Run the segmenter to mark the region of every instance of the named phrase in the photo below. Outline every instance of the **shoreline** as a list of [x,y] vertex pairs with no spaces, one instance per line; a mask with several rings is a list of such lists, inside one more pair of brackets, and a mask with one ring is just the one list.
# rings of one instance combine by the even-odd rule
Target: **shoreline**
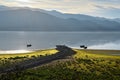
[[17,54],[28,53],[36,51],[37,50],[4,50],[2,51],[1,49],[0,54]]
[[[116,50],[106,49],[83,49],[73,48],[71,49],[77,50],[86,51],[91,53],[95,53],[96,55],[96,52],[103,54],[115,55],[120,56],[120,50]],[[0,50],[0,55],[7,55],[7,54],[9,55],[12,54],[10,55],[14,54],[12,55],[17,54],[28,54],[33,52],[47,50],[54,49],[56,48],[51,48],[47,49],[41,49],[27,50]]]

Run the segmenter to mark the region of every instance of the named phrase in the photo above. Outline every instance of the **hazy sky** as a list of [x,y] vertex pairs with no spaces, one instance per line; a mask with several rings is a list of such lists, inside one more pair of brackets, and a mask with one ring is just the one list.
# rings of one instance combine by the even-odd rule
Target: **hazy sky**
[[120,0],[0,0],[0,4],[2,5],[11,6],[19,6],[23,7],[25,6],[29,7],[38,8],[50,10],[56,10],[67,13],[75,13],[86,14],[96,16],[106,17],[113,18],[120,18]]

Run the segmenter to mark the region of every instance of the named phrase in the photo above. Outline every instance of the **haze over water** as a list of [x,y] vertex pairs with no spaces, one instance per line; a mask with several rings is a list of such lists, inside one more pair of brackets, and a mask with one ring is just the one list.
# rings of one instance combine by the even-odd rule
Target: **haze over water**
[[[56,44],[57,45],[67,45],[74,48],[79,48],[80,45],[87,45],[88,47],[88,49],[105,49],[120,50],[120,36],[119,38],[120,33],[118,32],[32,32],[16,31],[0,31],[0,48],[1,52],[3,50],[30,50],[43,49],[54,48]],[[32,47],[31,48],[27,48],[26,45],[28,44],[32,44]]]

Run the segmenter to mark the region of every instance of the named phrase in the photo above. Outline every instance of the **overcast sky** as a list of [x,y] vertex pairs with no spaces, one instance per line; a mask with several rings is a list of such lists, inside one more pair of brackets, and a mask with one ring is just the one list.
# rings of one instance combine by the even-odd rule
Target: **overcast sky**
[[75,13],[84,14],[96,16],[111,18],[120,18],[120,0],[0,0],[0,5],[10,6],[15,7],[13,6],[17,7],[15,6],[19,7],[17,6],[24,7],[28,7],[37,8],[51,10],[56,10],[66,13]]

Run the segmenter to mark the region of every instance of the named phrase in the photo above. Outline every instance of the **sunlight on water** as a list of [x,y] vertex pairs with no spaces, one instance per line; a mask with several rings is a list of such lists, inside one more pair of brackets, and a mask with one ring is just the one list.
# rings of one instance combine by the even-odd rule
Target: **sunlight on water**
[[2,53],[6,54],[10,54],[21,53],[26,53],[31,52],[33,51],[23,50],[10,50],[8,51],[0,51],[0,55]]
[[[35,50],[54,48],[56,44],[57,45],[63,45],[61,44],[66,45],[72,47],[79,48],[80,50],[80,45],[85,45],[89,48],[87,49],[113,49],[120,50],[120,36],[119,38],[120,32],[117,33],[113,32],[98,32],[100,33],[96,32],[36,32],[15,31],[10,32],[8,31],[3,31],[1,32],[0,30],[0,50],[3,51],[7,51],[7,53],[26,53],[26,49],[28,53],[29,50]],[[31,44],[32,45],[31,47],[27,47],[27,44]],[[10,50],[18,50],[16,51],[8,51]]]
[[89,46],[89,49],[103,49],[116,50],[120,50],[120,41],[115,41],[117,42],[110,42],[108,43],[95,45]]

